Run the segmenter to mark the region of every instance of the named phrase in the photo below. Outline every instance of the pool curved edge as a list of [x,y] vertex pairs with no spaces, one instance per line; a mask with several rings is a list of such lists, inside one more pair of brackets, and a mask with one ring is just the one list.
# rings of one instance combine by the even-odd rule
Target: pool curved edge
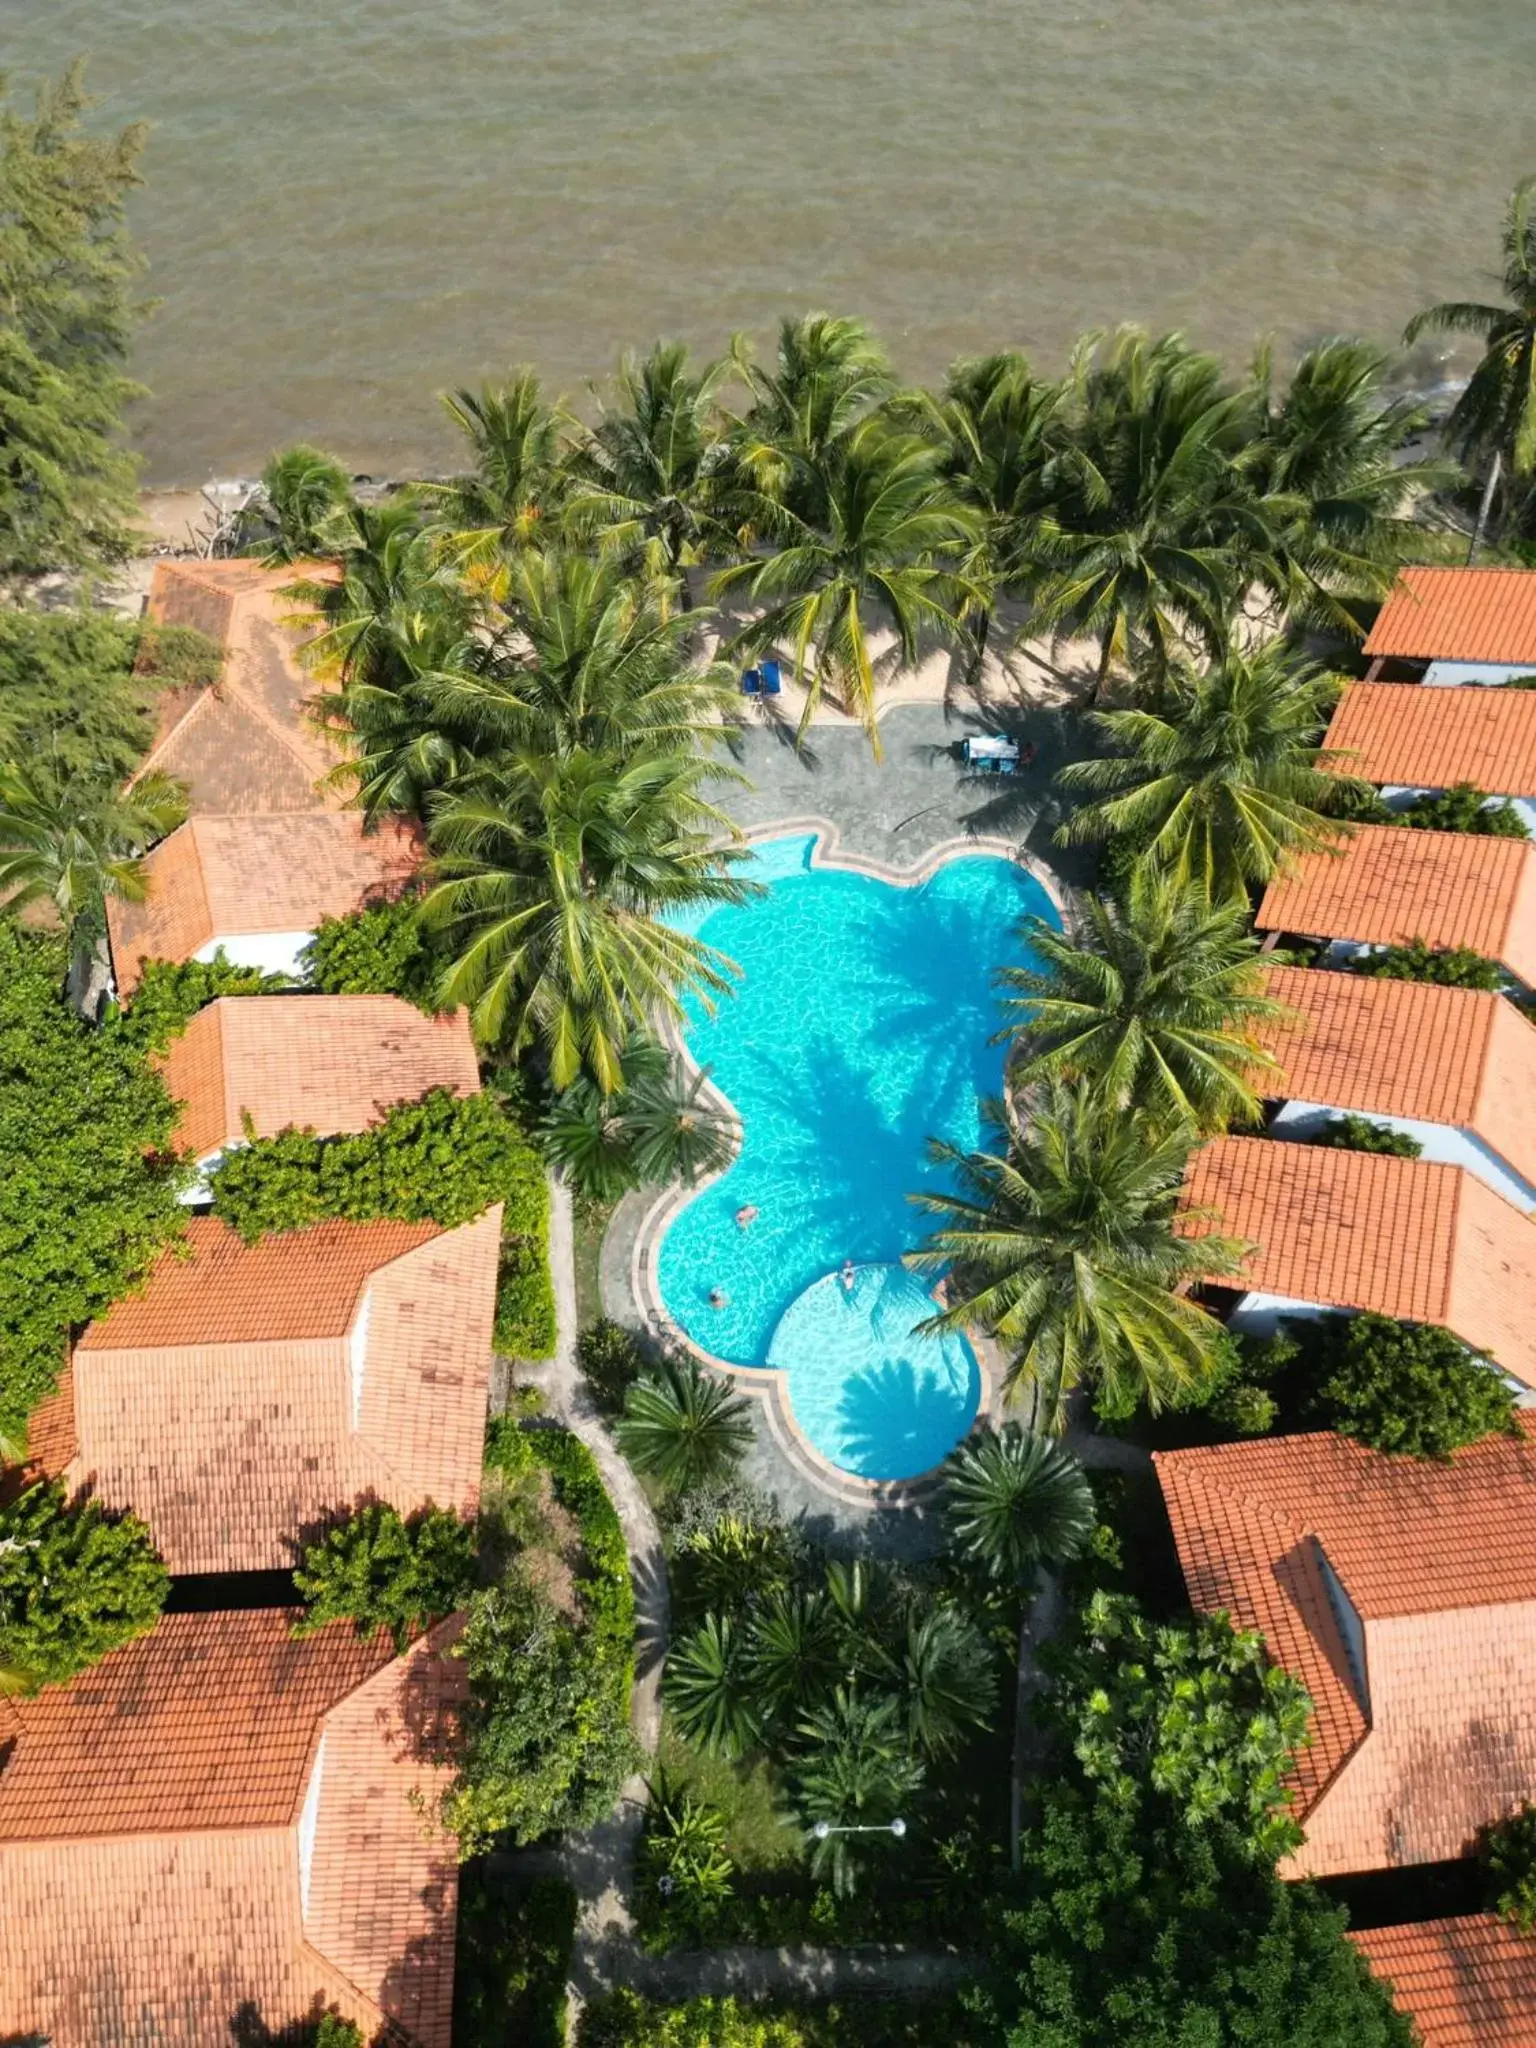
[[[630,1260],[630,1291],[648,1330],[734,1382],[742,1392],[761,1401],[770,1436],[793,1467],[848,1506],[868,1508],[914,1504],[934,1495],[942,1466],[899,1480],[875,1480],[851,1473],[825,1457],[807,1437],[793,1415],[782,1370],[743,1366],[717,1357],[695,1342],[668,1313],[656,1282],[656,1254],[669,1225],[719,1173],[691,1185],[666,1187],[644,1216],[637,1231]],[[950,861],[971,857],[1000,858],[1029,873],[1040,885],[1070,931],[1076,922],[1071,904],[1056,876],[1012,841],[994,837],[954,837],[929,848],[919,863],[903,868],[840,851],[840,830],[833,821],[813,814],[776,821],[744,831],[740,840],[752,844],[793,836],[812,836],[809,865],[860,873],[896,887],[919,887]],[[968,1332],[980,1376],[980,1394],[974,1422],[1002,1420],[1003,1361],[994,1342],[977,1331]],[[694,1077],[702,1073],[676,1020],[667,1019],[661,1034]],[[707,1097],[740,1128],[742,1122],[731,1100],[707,1077],[702,1083]]]

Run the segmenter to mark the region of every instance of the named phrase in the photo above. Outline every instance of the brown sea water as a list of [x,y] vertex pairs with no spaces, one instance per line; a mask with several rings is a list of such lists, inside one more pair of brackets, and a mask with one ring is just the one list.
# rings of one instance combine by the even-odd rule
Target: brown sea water
[[444,459],[433,393],[526,359],[578,399],[624,344],[676,333],[705,348],[813,305],[860,312],[881,330],[906,373],[932,378],[958,353],[1017,343],[1054,369],[1078,330],[1123,319],[1175,326],[1240,358],[1263,330],[1288,351],[1315,334],[1350,328],[1389,339],[1426,299],[1482,292],[1496,261],[1497,220],[1510,185],[1536,166],[1536,0],[824,0],[632,0],[10,0],[0,0],[0,62],[23,78],[87,50],[110,116],[154,123],[134,219],[161,303],[136,363],[154,394],[135,424],[155,482],[250,470],[283,441],[312,437],[378,474]]

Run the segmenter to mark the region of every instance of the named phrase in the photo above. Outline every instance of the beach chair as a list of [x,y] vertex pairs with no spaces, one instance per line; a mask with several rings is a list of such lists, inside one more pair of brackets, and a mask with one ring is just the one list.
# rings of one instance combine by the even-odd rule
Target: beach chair
[[762,691],[762,676],[760,670],[754,667],[744,670],[741,677],[741,692],[746,695],[759,695]]
[[764,661],[761,665],[761,694],[765,696],[779,695],[781,691],[781,665],[776,661]]

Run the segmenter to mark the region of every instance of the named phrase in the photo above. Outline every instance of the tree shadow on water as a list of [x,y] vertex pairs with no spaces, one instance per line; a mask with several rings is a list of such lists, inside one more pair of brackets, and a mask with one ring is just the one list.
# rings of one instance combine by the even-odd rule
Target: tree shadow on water
[[919,1368],[910,1356],[895,1356],[856,1374],[846,1382],[838,1412],[843,1450],[855,1469],[877,1478],[912,1478],[934,1466],[969,1429],[979,1398],[979,1379],[973,1367],[969,1382],[961,1389],[944,1385]]

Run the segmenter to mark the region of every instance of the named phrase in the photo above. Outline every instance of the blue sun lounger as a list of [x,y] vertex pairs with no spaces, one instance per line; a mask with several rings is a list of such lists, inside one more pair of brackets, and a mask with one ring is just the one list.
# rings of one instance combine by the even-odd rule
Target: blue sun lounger
[[741,690],[744,695],[761,695],[762,685],[761,671],[756,667],[744,670],[741,677]]
[[761,680],[761,694],[768,696],[781,694],[781,665],[776,661],[764,661],[761,666],[760,674]]

